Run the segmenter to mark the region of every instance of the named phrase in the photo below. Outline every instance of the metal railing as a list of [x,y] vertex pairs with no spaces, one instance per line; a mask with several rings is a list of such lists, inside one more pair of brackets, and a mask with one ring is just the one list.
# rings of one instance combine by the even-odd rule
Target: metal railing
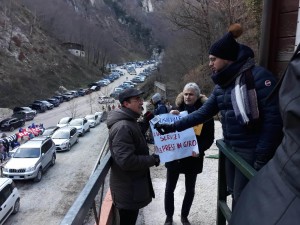
[[216,224],[219,225],[225,225],[227,220],[228,221],[229,221],[231,217],[232,212],[227,204],[227,197],[228,195],[226,181],[225,166],[225,162],[226,158],[230,160],[248,179],[250,179],[258,172],[231,149],[230,146],[226,145],[224,141],[220,139],[216,141],[216,144],[220,151],[219,152],[219,157],[218,176],[218,180],[217,213],[217,220]]
[[60,225],[82,225],[84,222],[88,214],[90,209],[92,209],[94,216],[95,224],[98,224],[101,211],[101,204],[98,210],[97,209],[95,198],[100,193],[101,202],[102,202],[105,179],[107,175],[111,165],[111,155],[108,148],[108,137],[103,146],[96,164],[95,165],[94,170],[84,188],[79,195],[65,216]]

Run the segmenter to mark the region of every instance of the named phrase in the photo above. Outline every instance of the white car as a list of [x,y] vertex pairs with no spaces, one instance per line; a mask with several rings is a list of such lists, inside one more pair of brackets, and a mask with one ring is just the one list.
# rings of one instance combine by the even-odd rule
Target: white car
[[61,118],[57,124],[58,127],[63,127],[67,126],[72,119],[72,117],[63,117],[62,120]]
[[0,225],[2,225],[10,215],[11,214],[15,214],[19,211],[20,207],[20,195],[12,179],[8,178],[0,178],[0,197],[1,195],[0,202]]
[[90,127],[93,128],[98,125],[100,124],[101,120],[99,119],[101,119],[98,115],[92,114],[88,114],[90,115],[86,115],[85,117],[88,121],[90,123]]
[[57,153],[59,151],[69,151],[74,144],[77,143],[78,143],[79,135],[76,128],[68,126],[61,128],[54,132],[53,136],[52,134],[52,139],[55,144]]
[[89,132],[90,130],[90,124],[86,118],[76,118],[72,120],[71,120],[69,124],[69,126],[74,127],[76,128],[80,136],[84,136],[86,132]]

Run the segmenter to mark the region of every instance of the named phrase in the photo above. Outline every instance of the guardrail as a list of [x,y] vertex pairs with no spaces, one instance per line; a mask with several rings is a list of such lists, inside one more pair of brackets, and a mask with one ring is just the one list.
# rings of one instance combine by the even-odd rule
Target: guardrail
[[95,165],[94,170],[84,188],[79,195],[65,216],[60,225],[82,225],[84,222],[88,214],[90,209],[92,209],[94,214],[95,222],[98,225],[101,211],[101,204],[98,210],[96,204],[96,196],[100,194],[100,203],[102,202],[104,189],[105,179],[107,175],[111,165],[111,155],[108,148],[108,137],[103,146],[96,164]]
[[216,224],[219,225],[225,225],[227,220],[228,221],[229,221],[231,217],[232,212],[231,211],[227,204],[227,197],[228,195],[226,182],[225,165],[225,161],[227,157],[248,179],[250,179],[258,172],[231,149],[230,146],[226,145],[224,141],[220,139],[216,141],[216,144],[220,151],[219,152],[219,157],[218,176],[218,180],[217,213],[217,220]]

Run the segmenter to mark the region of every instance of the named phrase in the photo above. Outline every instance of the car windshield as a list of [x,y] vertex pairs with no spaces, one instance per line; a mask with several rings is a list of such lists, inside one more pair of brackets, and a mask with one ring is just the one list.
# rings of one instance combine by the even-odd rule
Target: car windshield
[[75,119],[71,121],[70,124],[72,126],[81,126],[82,124],[82,120],[80,119]]
[[59,130],[55,132],[52,136],[53,139],[68,139],[69,137],[69,132],[67,131]]
[[41,134],[44,136],[51,135],[53,131],[53,129],[49,129],[47,130],[48,129],[44,130],[45,131]]
[[62,118],[59,122],[59,124],[64,124],[68,123],[69,118]]
[[86,119],[95,119],[94,115],[88,115],[87,114]]
[[20,148],[13,154],[13,158],[39,158],[40,156],[40,149],[38,148]]

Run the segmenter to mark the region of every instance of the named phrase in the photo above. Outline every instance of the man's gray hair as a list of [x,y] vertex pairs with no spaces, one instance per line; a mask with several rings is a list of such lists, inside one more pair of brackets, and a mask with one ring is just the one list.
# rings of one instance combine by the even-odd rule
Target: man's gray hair
[[199,97],[201,92],[200,88],[199,87],[196,83],[192,82],[188,83],[184,86],[183,92],[184,91],[188,89],[190,89],[194,90],[195,93],[197,97]]

